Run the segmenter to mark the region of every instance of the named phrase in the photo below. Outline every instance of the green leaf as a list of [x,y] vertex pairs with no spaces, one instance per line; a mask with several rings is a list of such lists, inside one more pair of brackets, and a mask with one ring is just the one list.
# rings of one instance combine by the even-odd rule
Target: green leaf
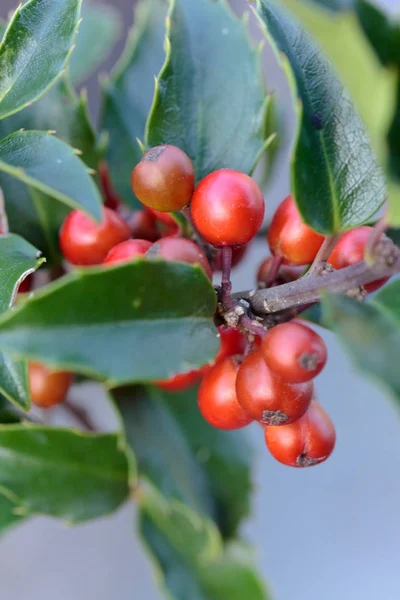
[[[23,239],[16,235],[0,235],[0,313],[6,311],[14,302],[19,285],[26,275],[35,271],[44,261],[37,249]],[[6,354],[0,352],[0,392],[24,411],[30,408],[30,397],[26,365],[25,361],[14,360]]]
[[113,511],[126,500],[129,492],[129,458],[126,454],[123,441],[118,434],[85,434],[77,431],[24,424],[25,425],[0,426],[0,489],[15,501],[21,515],[40,514],[62,518],[72,523],[99,517]]
[[14,405],[9,402],[4,396],[0,395],[0,424],[12,424],[19,423],[21,419],[21,413],[17,412],[17,410]]
[[18,524],[24,519],[19,515],[15,513],[16,507],[15,503],[4,495],[0,493],[0,536],[4,534],[8,529],[10,527]]
[[356,112],[346,91],[317,45],[284,10],[268,0],[258,0],[258,12],[260,19],[268,29],[267,36],[274,47],[274,41],[278,50],[287,56],[293,70],[302,109],[299,104],[299,129],[292,164],[292,188],[299,208],[305,221],[316,230],[327,235],[360,225],[372,217],[386,199],[385,179],[372,151],[363,123]]
[[[397,92],[397,103],[396,108],[387,138],[389,153],[389,169],[398,186],[400,183],[400,72],[399,74]],[[396,224],[400,224],[400,207],[398,202],[391,204],[390,209],[391,213],[389,217],[393,223],[394,219]],[[400,61],[399,59],[398,66],[400,70]],[[400,34],[399,36],[399,42],[400,40]]]
[[339,337],[360,371],[376,380],[382,387],[391,392],[396,401],[400,404],[400,372],[398,366],[398,358],[400,351],[400,281],[395,281],[377,294],[372,302],[363,305],[343,296],[330,296],[323,300],[324,317],[326,322]]
[[142,388],[136,387],[116,390],[112,393],[122,416],[128,441],[137,456],[139,472],[157,486],[166,498],[176,498],[196,509],[201,514],[210,516],[215,520],[224,537],[231,537],[235,534],[240,522],[249,512],[251,485],[251,470],[253,453],[245,431],[227,432],[211,428],[200,415],[197,402],[197,387],[178,393],[167,393],[152,387]]
[[392,228],[393,229],[390,229],[385,232],[388,237],[397,245],[400,245],[400,229],[396,229]]
[[137,496],[142,513],[140,525],[141,532],[149,549],[155,557],[164,577],[164,582],[172,599],[179,600],[239,600],[246,598],[253,600],[267,600],[269,596],[264,588],[251,563],[249,552],[244,545],[234,544],[224,547],[218,531],[212,521],[201,517],[194,511],[176,500],[168,501],[147,482],[142,481]]
[[10,175],[22,182],[59,201],[72,208],[79,208],[97,220],[101,220],[102,201],[98,191],[88,173],[84,164],[75,154],[72,148],[55,137],[44,132],[34,131],[18,131],[0,141],[0,171]]
[[146,121],[151,105],[154,92],[154,78],[163,64],[164,56],[163,44],[165,33],[166,0],[143,0],[136,6],[134,26],[129,35],[124,53],[109,81],[105,82],[103,92],[102,128],[108,132],[109,140],[107,151],[107,159],[115,189],[125,202],[134,207],[139,205],[132,191],[130,182],[132,169],[141,160],[142,152],[136,138],[143,140]]
[[142,382],[168,377],[175,373],[190,371],[213,359],[217,351],[218,341],[212,318],[216,307],[215,292],[200,267],[179,263],[168,263],[161,260],[139,260],[107,269],[101,267],[79,270],[37,292],[33,298],[29,299],[0,319],[0,347],[15,354],[33,358],[53,366],[104,378],[111,384]]
[[[353,7],[354,0],[312,0],[312,2],[332,11],[337,12],[347,11]],[[299,0],[306,2],[308,0]]]
[[146,127],[146,146],[168,143],[182,148],[193,160],[198,181],[212,171],[226,167],[251,173],[265,146],[265,96],[261,80],[259,65],[260,52],[253,49],[247,35],[246,24],[237,20],[230,11],[224,1],[211,2],[207,0],[172,0],[167,25],[166,61],[157,80],[155,95],[151,112]]
[[98,3],[95,5],[84,3],[82,9],[82,22],[80,26],[76,42],[76,48],[72,54],[69,67],[72,80],[75,85],[80,84],[90,76],[103,62],[108,56],[112,48],[118,40],[121,34],[122,24],[119,12],[110,5],[108,6]]
[[30,0],[23,6],[17,8],[10,22],[0,45],[0,119],[20,110],[43,95],[57,79],[67,63],[72,49],[78,25],[80,12],[81,0]]
[[367,0],[355,0],[355,6],[360,23],[367,38],[370,42],[381,62],[385,65],[400,65],[400,21],[395,21],[375,4],[372,3]]

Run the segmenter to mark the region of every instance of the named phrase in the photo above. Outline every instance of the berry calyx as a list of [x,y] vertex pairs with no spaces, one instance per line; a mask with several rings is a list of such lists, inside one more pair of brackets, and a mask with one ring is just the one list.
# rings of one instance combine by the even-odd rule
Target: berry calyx
[[104,260],[111,249],[118,244],[126,240],[130,237],[130,230],[126,222],[117,213],[110,209],[105,207],[103,210],[103,219],[101,224],[96,223],[82,212],[74,209],[66,218],[61,229],[59,239],[62,252],[67,261],[74,265],[84,266],[101,264]]
[[198,245],[191,241],[185,238],[175,237],[165,237],[153,244],[148,254],[152,258],[159,257],[165,260],[174,262],[177,261],[200,265],[207,276],[212,280],[212,273],[210,265],[207,258]]
[[165,391],[171,392],[175,392],[182,391],[192,386],[199,381],[202,376],[205,372],[208,367],[204,367],[198,370],[194,370],[187,373],[179,374],[173,376],[168,379],[156,381],[155,384],[156,386]]
[[278,427],[265,427],[265,438],[266,444],[273,457],[284,465],[295,467],[310,467],[325,461],[332,453],[335,447],[336,435],[335,428],[329,416],[318,402],[313,401],[305,415],[295,422],[291,424]]
[[276,256],[280,256],[287,262],[296,265],[303,265],[313,262],[324,240],[324,236],[317,233],[302,221],[301,217],[294,200],[292,196],[288,196],[279,206],[271,222],[268,232],[267,240],[272,254]]
[[195,176],[193,164],[187,154],[178,147],[169,145],[162,145],[153,148],[147,152],[133,170],[131,180],[133,192],[144,205],[161,212],[170,212],[179,210],[189,204],[194,190]]
[[237,362],[234,358],[230,357],[217,362],[208,372],[204,377],[200,386],[198,394],[198,402],[200,411],[205,420],[214,427],[226,430],[232,430],[241,428],[246,426],[253,421],[252,417],[242,408],[238,401],[235,390],[235,382],[239,366]]
[[291,383],[301,383],[311,380],[321,372],[327,361],[327,349],[324,340],[315,332],[304,324],[292,321],[292,322],[280,324],[269,330],[262,341],[261,350],[262,355],[268,367],[278,376]]
[[112,264],[129,261],[139,256],[144,256],[152,244],[150,241],[138,239],[133,239],[131,240],[127,240],[119,244],[111,249],[104,261],[104,264]]
[[239,369],[236,381],[236,391],[238,400],[243,409],[257,421],[267,425],[283,425],[296,421],[305,413],[309,406],[312,398],[313,390],[313,382],[299,383],[290,383],[275,375],[266,364],[260,350],[255,350],[245,358]]
[[227,169],[223,169],[210,174],[201,181],[194,192],[191,205],[191,214],[195,227],[207,241],[217,247],[222,246],[238,246],[248,243],[256,234],[262,225],[265,208],[263,196],[257,184],[246,174]]
[[[363,260],[367,243],[373,228],[368,226],[362,226],[347,232],[342,235],[330,256],[327,262],[335,269],[340,270]],[[383,278],[370,283],[364,286],[367,293],[371,293],[377,290],[387,282],[390,278]]]
[[160,236],[156,226],[156,222],[154,216],[148,211],[144,210],[134,211],[128,222],[131,232],[132,237],[145,240],[152,242],[156,241]]
[[68,372],[52,370],[42,364],[30,361],[28,369],[29,381],[32,403],[41,408],[49,408],[63,401],[72,383],[73,375]]

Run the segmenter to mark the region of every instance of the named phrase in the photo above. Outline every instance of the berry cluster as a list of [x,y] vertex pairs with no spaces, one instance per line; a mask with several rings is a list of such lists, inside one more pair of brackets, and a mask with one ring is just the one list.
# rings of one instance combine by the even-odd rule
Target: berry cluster
[[[323,408],[315,401],[313,380],[326,365],[327,349],[321,337],[300,320],[302,310],[281,316],[281,321],[266,325],[250,311],[246,312],[231,295],[230,269],[243,258],[248,244],[260,230],[264,217],[264,199],[259,187],[248,175],[227,168],[209,174],[195,186],[195,169],[189,157],[177,147],[164,145],[149,150],[132,172],[132,189],[145,208],[123,218],[119,212],[119,201],[112,189],[106,165],[101,166],[100,178],[105,196],[103,221],[98,225],[77,209],[68,215],[60,232],[60,246],[66,261],[72,265],[112,265],[140,257],[150,260],[154,257],[200,265],[210,281],[216,271],[222,271],[222,285],[217,288],[220,350],[213,364],[157,382],[160,388],[169,391],[179,391],[201,381],[198,396],[199,409],[205,420],[214,427],[227,430],[239,429],[257,420],[264,427],[266,444],[272,455],[283,464],[296,467],[312,466],[327,459],[335,446],[335,428]],[[270,224],[267,239],[271,255],[262,262],[257,273],[257,285],[262,288],[280,285],[301,278],[317,259],[325,238],[308,227],[302,220],[293,198],[289,196],[280,204]],[[33,402],[47,407],[62,401],[71,382],[70,373],[53,373],[40,365],[30,364],[30,378]],[[364,226],[343,234],[323,265],[325,269],[341,269],[363,260],[365,250],[372,228]],[[180,209],[187,220],[191,240],[184,236],[188,233],[172,213]],[[378,280],[365,287],[365,293],[377,290],[386,280]]]

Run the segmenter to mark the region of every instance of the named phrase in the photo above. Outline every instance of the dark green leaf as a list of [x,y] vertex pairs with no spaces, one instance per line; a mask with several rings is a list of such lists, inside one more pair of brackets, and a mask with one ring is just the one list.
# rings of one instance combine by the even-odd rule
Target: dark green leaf
[[143,140],[146,121],[154,93],[154,78],[161,68],[164,58],[163,44],[165,32],[166,0],[140,0],[135,12],[135,24],[129,35],[124,53],[109,81],[105,84],[104,91],[102,126],[109,134],[107,157],[114,186],[123,200],[132,207],[137,204],[130,185],[131,172],[134,166],[141,160],[142,152],[136,138]]
[[355,0],[355,6],[358,17],[365,34],[383,65],[400,65],[400,22],[396,22],[380,8],[375,4],[366,0]]
[[34,357],[43,362],[74,371],[106,378],[110,384],[148,381],[168,377],[175,373],[190,371],[213,359],[218,348],[218,340],[212,318],[216,303],[215,293],[200,267],[179,263],[140,259],[133,262],[107,269],[99,268],[79,270],[38,292],[31,298],[3,317],[0,328],[0,347],[26,357]]
[[215,519],[223,537],[233,537],[241,520],[248,514],[251,488],[251,469],[253,454],[246,432],[227,432],[211,428],[200,415],[197,403],[197,387],[178,393],[167,393],[155,388],[142,388],[137,387],[116,390],[113,395],[122,416],[128,440],[137,457],[139,472],[159,488],[165,497],[179,499],[203,514]]
[[0,426],[0,487],[15,500],[19,507],[19,513],[24,515],[41,514],[63,518],[69,522],[79,522],[104,515],[113,511],[126,499],[129,492],[129,458],[125,452],[124,442],[118,434],[85,434],[71,430],[24,424],[22,425]]
[[[14,301],[20,283],[26,275],[35,271],[44,261],[37,249],[23,239],[16,235],[0,235],[0,313],[8,309]],[[27,410],[30,406],[30,398],[26,365],[24,361],[13,360],[8,354],[0,353],[0,392],[22,409]]]
[[[392,122],[389,130],[387,139],[389,151],[389,170],[397,182],[400,182],[400,71],[399,76],[397,90],[396,107]],[[390,219],[394,224],[399,225],[400,223],[400,208],[398,202],[393,202],[391,206],[391,212]],[[397,67],[400,69],[400,59]],[[399,35],[399,41],[400,39],[400,33]]]
[[15,12],[0,45],[0,119],[20,110],[43,95],[46,91],[56,80],[64,68],[69,58],[76,33],[80,12],[81,0],[30,0],[23,6],[18,8]]
[[98,3],[94,5],[84,2],[82,9],[82,22],[80,26],[76,42],[76,47],[72,55],[70,63],[70,71],[72,80],[75,85],[79,84],[89,77],[102,63],[108,56],[112,48],[119,38],[121,33],[121,21],[119,12],[110,5],[108,6]]
[[22,517],[14,512],[16,509],[18,512],[18,508],[14,502],[0,492],[0,536],[4,534],[6,530],[10,527],[18,524],[22,521]]
[[198,180],[212,171],[226,167],[250,173],[253,169],[265,145],[265,99],[259,69],[259,52],[251,47],[244,23],[237,20],[224,2],[204,0],[174,0],[171,4],[167,29],[167,58],[158,78],[154,100],[146,129],[146,145],[153,146],[164,143],[173,144],[183,149],[193,159]]
[[299,111],[300,125],[293,158],[292,184],[297,203],[305,221],[316,230],[324,234],[328,234],[352,228],[368,220],[386,200],[385,179],[372,151],[365,129],[351,102],[350,98],[317,45],[287,13],[275,3],[268,0],[258,0],[258,12],[261,20],[268,29],[266,33],[272,45],[276,44],[278,50],[287,56],[293,70],[302,107]]
[[390,229],[386,231],[386,235],[397,245],[400,245],[400,229]]
[[348,298],[340,296],[330,296],[323,300],[324,316],[327,323],[339,336],[350,355],[359,369],[368,376],[373,378],[383,387],[391,391],[396,400],[400,404],[400,371],[398,365],[398,357],[400,353],[400,317],[399,312],[400,302],[400,280],[385,287],[369,304],[361,304]]
[[191,509],[177,501],[168,501],[146,482],[142,482],[138,492],[138,500],[142,513],[140,526],[142,534],[149,549],[153,554],[162,570],[166,587],[173,600],[240,600],[247,598],[254,600],[265,600],[269,597],[251,563],[249,551],[242,545],[229,545],[225,548],[214,524],[209,520],[201,517]]
[[9,402],[4,396],[0,395],[0,424],[14,424],[20,422],[21,418],[21,413],[18,413],[14,405]]
[[72,148],[55,137],[44,132],[34,131],[18,131],[0,141],[0,171],[12,176],[20,181],[61,202],[71,207],[80,209],[97,219],[101,219],[102,200],[96,187],[89,175],[84,164],[75,154]]

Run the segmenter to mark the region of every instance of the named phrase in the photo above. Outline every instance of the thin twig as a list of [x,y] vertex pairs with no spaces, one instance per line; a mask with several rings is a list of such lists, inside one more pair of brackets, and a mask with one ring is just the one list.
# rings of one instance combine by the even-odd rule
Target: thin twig
[[90,431],[97,431],[96,426],[92,422],[86,410],[67,400],[65,400],[61,406],[71,415],[75,418],[74,419],[82,425],[85,430]]
[[265,287],[268,288],[272,286],[275,282],[277,278],[279,271],[283,261],[283,257],[281,256],[272,256],[268,274],[266,279],[264,282]]
[[377,221],[372,230],[367,242],[365,249],[365,254],[364,258],[368,265],[373,263],[373,257],[375,253],[377,246],[383,235],[387,230],[389,226],[387,219],[387,213],[385,213],[381,219]]
[[220,300],[223,305],[225,310],[232,310],[234,307],[234,303],[231,297],[232,285],[230,277],[231,277],[232,259],[232,246],[224,246],[221,251],[222,253],[222,274],[220,294]]
[[339,239],[340,235],[334,235],[330,236],[327,236],[321,246],[310,268],[307,273],[307,275],[315,274],[319,274],[323,271],[330,256]]

